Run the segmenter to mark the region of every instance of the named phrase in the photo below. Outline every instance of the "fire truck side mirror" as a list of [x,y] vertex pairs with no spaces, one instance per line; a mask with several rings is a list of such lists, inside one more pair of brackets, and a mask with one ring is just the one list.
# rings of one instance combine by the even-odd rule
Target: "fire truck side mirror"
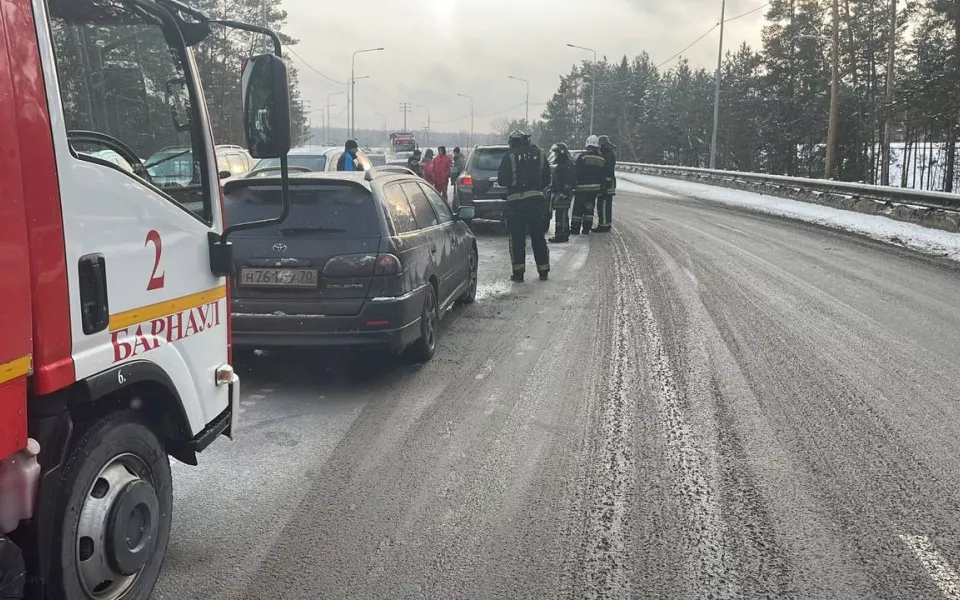
[[243,66],[241,82],[244,131],[248,150],[253,158],[273,158],[285,156],[291,147],[291,133],[290,110],[286,65],[280,57],[273,54],[264,54],[250,57]]

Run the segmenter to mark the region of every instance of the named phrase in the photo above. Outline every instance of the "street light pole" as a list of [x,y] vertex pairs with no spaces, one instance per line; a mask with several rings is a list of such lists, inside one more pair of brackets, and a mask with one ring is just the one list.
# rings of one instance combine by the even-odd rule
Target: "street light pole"
[[470,101],[470,113],[471,125],[470,136],[469,140],[468,147],[473,147],[474,133],[474,97],[467,95],[458,93],[457,96],[469,99]]
[[592,82],[591,108],[590,129],[589,133],[593,136],[594,130],[595,103],[596,81],[598,73],[597,53],[593,49],[568,43],[567,46],[572,48],[579,49],[591,52],[593,56],[594,76]]
[[430,106],[425,105],[415,105],[420,108],[425,108],[427,112],[427,123],[426,138],[426,142],[429,147],[430,143],[431,119]]
[[824,179],[829,179],[833,178],[835,168],[838,120],[839,70],[839,0],[832,0],[832,46],[831,69],[832,75],[830,93],[830,103]]
[[[327,127],[332,128],[332,115],[330,111],[331,104],[330,101],[330,97],[340,95],[346,93],[343,91],[327,94],[327,106],[326,119]],[[324,135],[325,139],[322,141],[328,141],[330,132],[325,130]]]
[[526,106],[525,115],[525,122],[528,128],[530,124],[529,117],[529,105],[530,107],[529,98],[529,81],[521,78],[510,75],[509,74],[507,78],[523,82],[526,84],[526,98],[525,102]]
[[352,55],[351,64],[350,93],[348,99],[349,137],[352,139],[355,133],[355,113],[356,109],[355,92],[355,85],[356,81],[355,74],[355,62],[357,54],[371,52],[384,51],[383,47],[354,51]]
[[715,75],[715,94],[713,116],[713,126],[711,140],[709,166],[710,170],[716,168],[717,143],[719,115],[719,106],[721,86],[721,76],[724,26],[725,12],[725,0],[721,0],[721,8],[718,56],[717,61],[717,67]]

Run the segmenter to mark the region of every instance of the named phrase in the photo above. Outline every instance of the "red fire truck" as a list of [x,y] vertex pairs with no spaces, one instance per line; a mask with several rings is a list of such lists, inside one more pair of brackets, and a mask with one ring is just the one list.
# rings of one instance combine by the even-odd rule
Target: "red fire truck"
[[390,134],[391,149],[394,153],[407,152],[412,152],[418,148],[418,144],[415,135],[409,132],[395,132]]
[[[226,279],[232,264],[229,232],[284,220],[289,205],[286,199],[276,220],[225,226],[214,144],[192,50],[214,27],[225,26],[265,35],[274,48],[239,65],[247,146],[255,157],[281,157],[281,186],[286,191],[286,153],[290,145],[289,103],[279,38],[266,28],[212,19],[174,0],[0,0],[0,598],[123,600],[148,598],[158,577],[171,527],[172,485],[168,455],[189,464],[219,435],[236,436],[240,382],[230,365],[229,294]],[[186,163],[187,180],[162,176],[165,161]]]

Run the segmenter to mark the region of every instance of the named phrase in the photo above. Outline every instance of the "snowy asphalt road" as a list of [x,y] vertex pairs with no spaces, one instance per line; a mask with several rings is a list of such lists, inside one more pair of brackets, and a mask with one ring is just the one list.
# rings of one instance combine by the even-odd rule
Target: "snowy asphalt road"
[[506,283],[506,239],[481,236],[481,299],[446,316],[436,360],[414,367],[372,356],[360,367],[342,355],[284,351],[242,363],[245,403],[239,442],[220,441],[203,454],[199,469],[175,465],[175,513],[168,555],[154,599],[470,598],[960,598],[960,368],[960,272],[954,267],[824,228],[660,194],[618,196],[615,232],[576,240],[555,253],[551,282]]

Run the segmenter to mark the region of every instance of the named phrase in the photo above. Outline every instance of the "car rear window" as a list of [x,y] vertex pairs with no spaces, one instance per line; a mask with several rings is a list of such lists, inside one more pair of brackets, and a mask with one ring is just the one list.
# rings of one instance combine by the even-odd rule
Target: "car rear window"
[[507,148],[477,148],[473,153],[471,160],[471,164],[469,168],[476,170],[497,171],[499,169],[503,155],[507,152]]
[[[326,155],[298,155],[292,154],[288,156],[288,162],[289,166],[301,167],[309,169],[312,171],[324,171],[326,164]],[[268,168],[280,168],[280,158],[269,158],[260,160],[256,165],[253,170]]]
[[[314,233],[321,235],[354,237],[380,235],[380,227],[373,197],[367,189],[353,185],[335,185],[293,185],[290,190],[291,208],[289,216],[283,223],[256,229],[238,231],[233,235],[251,237],[293,235],[303,233]],[[279,215],[281,207],[280,186],[252,186],[233,189],[224,196],[225,221],[229,224],[273,218]]]

